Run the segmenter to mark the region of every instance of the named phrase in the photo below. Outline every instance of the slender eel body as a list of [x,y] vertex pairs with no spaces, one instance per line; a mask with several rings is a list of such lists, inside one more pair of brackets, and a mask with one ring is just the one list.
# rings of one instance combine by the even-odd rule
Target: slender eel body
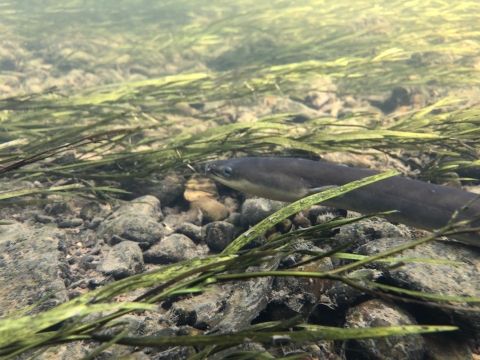
[[[208,164],[205,169],[206,173],[217,181],[235,189],[269,199],[291,202],[333,186],[339,186],[379,172],[322,162],[291,158],[241,158],[215,161]],[[366,214],[391,210],[398,210],[398,212],[387,216],[388,220],[431,231],[445,226],[455,211],[477,197],[475,193],[401,177],[392,177],[360,188],[322,203],[323,205],[350,210]],[[459,214],[458,220],[469,219],[480,215],[480,200],[475,202]],[[460,241],[480,247],[480,233],[466,233],[451,236]],[[476,220],[470,226],[480,227],[480,220]]]

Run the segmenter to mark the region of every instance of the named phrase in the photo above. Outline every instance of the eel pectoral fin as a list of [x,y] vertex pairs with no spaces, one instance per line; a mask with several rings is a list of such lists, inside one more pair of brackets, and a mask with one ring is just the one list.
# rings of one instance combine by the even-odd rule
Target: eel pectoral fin
[[318,193],[328,190],[338,187],[337,185],[325,185],[327,186],[323,186],[309,189],[308,191],[308,195],[312,195]]

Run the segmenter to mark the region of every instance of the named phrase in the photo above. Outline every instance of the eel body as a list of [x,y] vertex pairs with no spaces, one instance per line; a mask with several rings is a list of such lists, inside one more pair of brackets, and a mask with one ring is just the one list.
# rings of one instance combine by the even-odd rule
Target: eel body
[[[237,190],[273,200],[292,202],[317,192],[323,191],[334,186],[340,186],[359,179],[376,174],[377,171],[355,168],[323,162],[292,158],[246,158],[213,161],[206,166],[205,172],[217,181]],[[344,209],[366,214],[392,210],[399,211],[385,217],[390,221],[402,223],[414,227],[430,231],[441,228],[447,224],[454,212],[479,196],[467,191],[396,176],[368,185],[322,203],[327,206]],[[475,201],[466,209],[460,212],[457,220],[471,219],[480,216],[480,201]],[[455,239],[476,246],[480,246],[480,233],[464,233],[451,236]],[[480,220],[475,220],[469,226],[480,227]]]

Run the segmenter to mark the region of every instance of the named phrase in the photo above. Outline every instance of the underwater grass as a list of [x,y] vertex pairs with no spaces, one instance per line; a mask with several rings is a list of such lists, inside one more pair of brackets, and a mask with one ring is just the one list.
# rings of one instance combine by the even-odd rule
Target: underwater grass
[[[137,63],[154,66],[149,60],[157,54],[171,54],[194,53],[193,60],[207,59],[213,74],[199,73],[194,76],[199,80],[194,91],[189,91],[181,81],[159,87],[159,80],[144,80],[142,86],[151,87],[153,98],[148,100],[138,94],[134,85],[103,86],[108,92],[91,97],[81,96],[70,104],[77,106],[132,100],[135,104],[148,105],[149,109],[171,109],[172,100],[190,102],[220,99],[229,99],[264,93],[289,94],[301,83],[312,77],[334,77],[341,87],[340,93],[355,93],[378,92],[392,87],[434,83],[443,86],[463,84],[478,85],[478,73],[471,62],[478,53],[480,32],[475,30],[479,5],[468,1],[457,1],[441,4],[435,1],[412,1],[407,4],[399,0],[387,3],[347,1],[340,3],[317,0],[301,1],[293,5],[280,1],[248,2],[236,3],[233,10],[231,1],[219,0],[204,3],[190,0],[156,3],[140,1],[134,6],[127,1],[121,1],[116,8],[116,16],[112,16],[109,1],[96,1],[94,7],[75,0],[69,0],[59,5],[52,0],[22,8],[13,2],[4,5],[1,20],[6,26],[4,31],[25,41],[38,41],[38,37],[52,38],[55,26],[65,25],[65,36],[75,33],[83,35],[78,45],[88,41],[101,43],[95,49],[95,58],[88,62],[75,62],[75,56],[70,54],[56,62],[54,67],[72,61],[74,69],[83,67],[89,70],[105,67],[123,66],[127,68]],[[124,58],[124,54],[131,58],[124,63],[111,60]],[[446,59],[438,62],[434,55],[444,55]],[[178,10],[195,8],[195,13]],[[167,99],[167,103],[157,100],[161,96]],[[220,78],[220,83],[209,79]]]
[[[479,148],[479,135],[480,109],[460,109],[441,114],[424,114],[421,119],[421,129],[415,112],[405,116],[400,122],[385,125],[363,114],[353,115],[347,119],[358,121],[361,127],[343,124],[341,119],[334,124],[331,118],[312,119],[300,124],[294,122],[295,115],[285,114],[265,117],[256,122],[218,125],[202,132],[195,131],[196,125],[169,139],[160,139],[148,134],[164,125],[130,128],[122,135],[114,136],[78,149],[82,152],[92,152],[96,157],[81,156],[67,164],[46,163],[34,169],[22,168],[16,172],[27,174],[39,174],[88,179],[111,179],[144,178],[153,173],[161,174],[179,168],[186,170],[186,164],[195,165],[222,154],[242,151],[254,155],[277,155],[319,153],[335,151],[346,151],[364,153],[364,149],[373,149],[395,157],[397,149],[401,148],[413,151],[433,153],[434,157],[429,168],[422,169],[427,180],[441,173],[478,164],[478,157],[474,149]],[[77,130],[75,138],[70,139],[68,134],[34,142],[35,145],[21,145],[22,156],[35,158],[35,151],[60,143],[78,141],[78,135],[85,136],[98,128],[93,124]],[[104,124],[97,124],[99,129],[107,129],[119,117],[115,116],[104,119]],[[430,110],[440,108],[451,102],[442,100],[431,106]],[[138,143],[131,141],[134,136],[143,137]],[[451,159],[447,163],[438,163],[447,156]],[[144,146],[145,150],[135,151],[136,146]],[[15,155],[7,155],[9,160]]]
[[[152,2],[138,1],[136,5],[124,0],[116,1],[116,13],[111,13],[111,2],[69,0],[62,2],[47,0],[22,8],[14,2],[1,4],[0,35],[30,44],[32,48],[73,41],[77,47],[66,53],[60,53],[51,63],[53,70],[73,68],[94,72],[115,68],[125,72],[137,64],[152,68],[160,67],[176,56],[190,60],[175,73],[156,73],[156,78],[122,82],[76,91],[48,89],[39,94],[20,95],[0,100],[0,145],[4,176],[27,180],[59,178],[109,180],[144,179],[156,174],[162,176],[172,171],[192,174],[187,165],[197,165],[216,157],[244,152],[252,155],[309,156],[334,151],[385,153],[395,159],[398,149],[432,154],[432,161],[421,169],[423,179],[435,179],[439,174],[478,165],[480,109],[476,106],[466,106],[468,98],[448,97],[408,113],[385,115],[373,110],[352,114],[342,119],[326,116],[297,123],[297,113],[268,115],[251,124],[231,124],[216,113],[220,110],[245,104],[264,96],[287,97],[301,102],[307,90],[328,91],[328,79],[338,86],[337,95],[359,95],[376,94],[397,87],[446,87],[477,86],[479,82],[476,60],[479,50],[480,32],[476,30],[480,5],[471,1],[451,1],[329,2],[320,0],[298,1],[293,5],[283,1],[243,1],[232,11],[232,1],[216,0],[203,3],[191,0]],[[355,268],[376,261],[430,261],[390,256],[406,247],[372,257],[356,258],[337,249],[329,254],[311,253],[308,262],[325,255],[356,260],[330,273],[301,273],[294,270],[253,274],[224,274],[292,253],[288,246],[314,233],[291,234],[271,242],[255,253],[220,255],[180,263],[109,284],[40,315],[0,320],[0,353],[8,358],[34,348],[87,339],[106,342],[93,355],[115,343],[184,345],[199,338],[135,338],[121,328],[113,335],[97,334],[92,329],[108,328],[115,319],[135,309],[156,309],[150,304],[174,295],[205,291],[210,284],[253,276],[311,276],[334,279],[376,296],[385,296],[380,286],[348,274]],[[202,351],[193,358],[201,359],[222,349],[222,344],[240,344],[246,337],[270,343],[278,333],[294,341],[455,330],[447,326],[426,326],[348,331],[341,329],[310,327],[308,331],[289,332],[290,324],[261,324],[229,336],[201,338],[205,345],[219,345]],[[478,298],[430,296],[386,287],[397,294],[411,296],[426,304],[448,306],[443,302],[478,303]],[[56,188],[42,191],[80,197],[79,191],[103,191],[111,188],[70,185],[74,188]],[[64,143],[76,144],[77,158],[68,163],[39,162],[73,147]],[[115,304],[110,302],[115,296],[155,285],[133,303]],[[274,222],[267,219],[235,242],[235,250]],[[200,131],[198,124],[179,132],[173,126],[190,116],[211,127]],[[83,315],[109,308],[114,313],[88,322]],[[82,143],[82,139],[112,130],[118,133]],[[192,113],[190,105],[206,104],[204,112]],[[65,324],[56,332],[42,330],[61,321]],[[209,70],[194,71],[196,63],[207,63]],[[3,194],[4,198],[35,193],[21,190],[15,194]],[[341,225],[333,222],[318,231]],[[287,213],[273,214],[275,222]],[[58,35],[58,27],[64,28],[63,37]],[[88,58],[89,51],[95,52],[95,58]]]

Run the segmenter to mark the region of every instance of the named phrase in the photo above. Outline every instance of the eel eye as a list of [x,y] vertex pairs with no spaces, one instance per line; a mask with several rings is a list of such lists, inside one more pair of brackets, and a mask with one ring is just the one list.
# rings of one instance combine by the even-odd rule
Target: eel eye
[[225,167],[223,170],[223,175],[226,177],[230,177],[232,175],[233,171],[230,167]]

